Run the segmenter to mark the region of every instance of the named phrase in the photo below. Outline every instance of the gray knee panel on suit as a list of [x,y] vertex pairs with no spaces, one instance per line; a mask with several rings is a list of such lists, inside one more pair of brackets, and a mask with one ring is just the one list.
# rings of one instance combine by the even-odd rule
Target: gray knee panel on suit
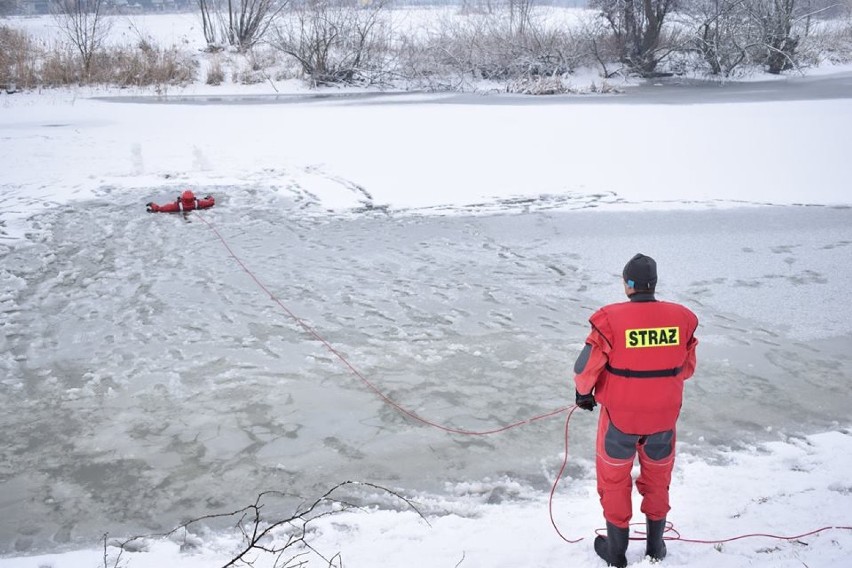
[[669,457],[673,452],[674,431],[671,430],[653,434],[645,437],[644,444],[644,449],[647,456],[653,460],[658,461]]
[[604,446],[607,455],[612,458],[619,459],[630,459],[635,456],[636,446],[641,436],[636,435],[626,434],[617,429],[611,422],[605,435]]

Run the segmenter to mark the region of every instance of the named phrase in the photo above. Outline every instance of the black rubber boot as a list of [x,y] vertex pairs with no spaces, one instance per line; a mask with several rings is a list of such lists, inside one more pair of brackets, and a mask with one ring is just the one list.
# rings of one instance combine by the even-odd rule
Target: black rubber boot
[[594,548],[599,557],[606,561],[608,566],[619,568],[625,568],[627,565],[626,555],[629,539],[629,528],[620,528],[608,522],[607,523],[607,537],[597,536],[594,542]]
[[663,538],[666,526],[666,519],[654,521],[646,518],[646,530],[647,540],[646,555],[654,562],[658,562],[664,559],[667,552],[665,542]]

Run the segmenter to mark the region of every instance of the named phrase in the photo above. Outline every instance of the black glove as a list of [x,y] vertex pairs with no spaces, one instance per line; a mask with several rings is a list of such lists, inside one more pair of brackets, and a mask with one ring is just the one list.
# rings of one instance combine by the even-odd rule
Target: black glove
[[209,200],[213,199],[212,195],[208,195],[203,198],[205,200]]
[[153,205],[154,205],[153,202],[148,202],[146,205],[146,211],[150,213],[150,212],[154,212]]
[[584,395],[575,390],[575,401],[577,406],[582,409],[586,410],[591,411],[595,408],[597,404],[593,394],[591,393]]

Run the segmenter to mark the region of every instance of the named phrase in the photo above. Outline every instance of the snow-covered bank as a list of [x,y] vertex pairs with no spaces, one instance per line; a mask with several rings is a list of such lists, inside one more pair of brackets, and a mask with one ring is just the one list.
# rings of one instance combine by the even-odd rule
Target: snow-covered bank
[[[674,513],[670,519],[683,540],[721,541],[755,533],[790,538],[821,529],[827,530],[792,540],[756,536],[719,544],[669,542],[665,565],[705,568],[744,568],[748,566],[846,568],[852,546],[852,484],[847,473],[852,467],[852,433],[842,431],[765,444],[751,451],[728,454],[721,463],[711,464],[690,454],[682,454],[672,489]],[[432,568],[438,566],[464,566],[494,568],[565,566],[592,567],[603,565],[591,550],[592,529],[601,525],[592,480],[563,480],[554,500],[554,522],[565,537],[584,540],[575,544],[563,542],[551,524],[545,493],[500,481],[469,484],[450,499],[415,502],[427,515],[428,523],[414,512],[373,509],[339,513],[312,522],[308,540],[317,553],[295,546],[278,561],[304,553],[302,566],[329,566],[320,553],[335,566]],[[123,554],[123,565],[142,568],[172,566],[205,568],[225,564],[243,548],[236,530],[232,534],[180,533],[170,538],[140,539],[136,552]],[[88,568],[104,564],[104,550],[95,548],[87,551],[0,560],[3,568]],[[652,566],[642,558],[643,542],[632,542],[627,554],[631,566]],[[515,500],[488,505],[488,498],[507,486],[515,493]],[[257,567],[273,566],[276,556],[257,554]],[[108,566],[112,566],[118,551],[110,547]]]

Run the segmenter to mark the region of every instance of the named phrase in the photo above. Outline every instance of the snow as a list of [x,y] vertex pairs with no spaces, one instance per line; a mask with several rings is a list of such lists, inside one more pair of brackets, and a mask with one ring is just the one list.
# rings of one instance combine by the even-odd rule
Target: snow
[[[789,541],[760,536],[716,545],[670,541],[665,566],[847,566],[852,552],[852,434],[848,422],[852,307],[845,299],[852,275],[848,135],[852,128],[852,99],[648,105],[635,98],[607,104],[560,99],[404,94],[317,98],[293,89],[285,97],[264,86],[197,86],[168,94],[177,104],[82,90],[0,95],[0,284],[3,456],[0,462],[0,567],[77,568],[104,565],[103,533],[117,540],[166,532],[188,518],[237,510],[266,490],[294,491],[308,503],[345,479],[375,483],[411,500],[423,517],[397,498],[367,488],[346,488],[340,496],[365,505],[310,522],[308,566],[357,566],[601,566],[590,545],[602,522],[594,485],[594,418],[579,411],[571,417],[568,468],[553,497],[553,518],[566,543],[550,523],[549,493],[562,461],[564,413],[492,437],[460,437],[416,424],[389,407],[248,278],[210,228],[214,227],[257,279],[395,401],[438,423],[466,429],[489,429],[571,405],[570,370],[594,307],[619,299],[618,276],[625,260],[640,250],[658,258],[663,296],[692,306],[701,319],[698,373],[687,389],[669,521],[685,540],[721,540],[754,533],[792,536],[827,529]],[[169,537],[141,539],[120,565],[197,567],[225,564],[241,547],[233,519],[222,526],[194,526]],[[168,200],[185,187],[217,196],[218,205],[195,219],[144,213],[144,202]],[[190,38],[184,15],[140,18],[176,38]],[[638,541],[627,551],[631,566],[649,566]],[[289,501],[267,510],[286,517]],[[261,556],[256,566],[273,566],[274,557]]]
[[[686,455],[677,468],[672,497],[679,521],[676,528],[685,539],[723,540],[740,535],[760,533],[791,537],[813,530],[827,529],[817,534],[789,541],[758,537],[717,545],[669,542],[666,565],[712,568],[722,566],[732,568],[758,565],[839,567],[846,566],[850,544],[849,529],[830,529],[840,522],[847,522],[851,487],[847,474],[852,454],[852,438],[848,431],[824,433],[785,443],[775,442],[747,452],[727,453],[728,463],[712,464]],[[447,566],[464,565],[496,567],[569,565],[594,567],[602,565],[591,550],[592,528],[601,524],[593,503],[595,492],[592,480],[581,480],[561,489],[554,502],[556,525],[567,538],[583,540],[576,544],[564,543],[549,522],[547,496],[535,491],[522,494],[520,503],[483,504],[476,492],[449,500],[418,504],[442,513],[428,516],[428,523],[414,512],[373,509],[339,513],[318,523],[310,544],[329,559],[339,551],[346,566]],[[172,538],[150,539],[139,547],[144,551],[124,555],[130,566],[183,566],[188,568],[220,565],[231,559],[239,544],[235,537],[209,536],[193,539],[200,544],[182,553],[183,533]],[[103,550],[93,550],[4,559],[2,565],[10,568],[95,566],[103,562]],[[628,548],[630,566],[652,566],[641,558],[641,542]],[[309,565],[326,565],[314,558]]]

